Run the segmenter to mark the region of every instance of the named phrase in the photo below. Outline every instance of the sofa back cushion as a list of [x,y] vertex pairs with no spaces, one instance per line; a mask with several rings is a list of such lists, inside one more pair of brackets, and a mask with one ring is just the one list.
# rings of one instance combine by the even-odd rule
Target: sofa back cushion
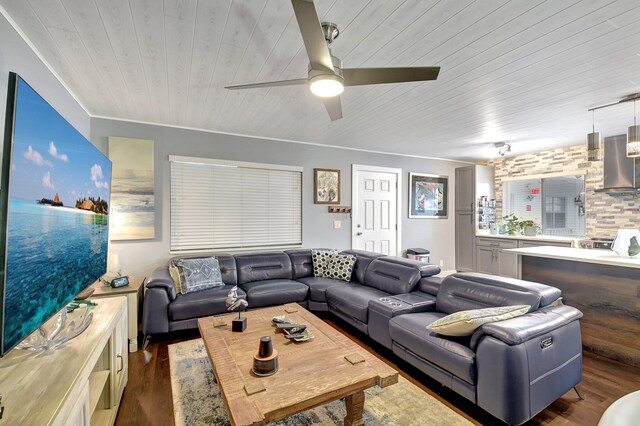
[[446,277],[440,286],[436,299],[436,310],[448,314],[465,310],[514,305],[531,305],[530,311],[534,311],[541,307],[541,300],[546,303],[548,299],[556,300],[560,295],[560,289],[540,284],[515,279],[476,273],[458,273]]
[[418,284],[418,290],[424,293],[431,294],[429,295],[437,296],[440,287],[444,278],[445,277],[441,277],[432,276],[426,277],[421,278]]
[[228,254],[215,255],[218,259],[223,282],[227,285],[238,285],[238,279],[236,262],[234,257]]
[[420,279],[420,272],[417,268],[399,263],[387,262],[382,259],[375,259],[369,265],[366,271],[364,285],[376,288],[390,294],[399,294],[408,293],[412,291]]
[[314,275],[313,265],[312,261],[311,250],[309,249],[295,249],[293,250],[285,250],[285,253],[289,256],[292,266],[293,279],[295,279],[312,276]]
[[238,271],[238,283],[240,285],[256,281],[275,279],[292,279],[292,265],[289,256],[283,252],[271,252],[269,253],[263,253],[236,255],[235,258]]
[[225,253],[214,254],[209,255],[203,254],[198,255],[176,256],[169,260],[168,265],[172,264],[176,259],[193,259],[214,256],[218,261],[221,275],[223,283],[227,285],[238,285],[237,276],[237,272],[235,259],[232,255]]
[[372,252],[361,250],[349,250],[345,250],[339,253],[341,254],[356,255],[356,261],[354,265],[353,270],[352,280],[357,282],[361,284],[365,284],[365,277],[367,269],[371,262],[376,259],[384,256],[384,255]]

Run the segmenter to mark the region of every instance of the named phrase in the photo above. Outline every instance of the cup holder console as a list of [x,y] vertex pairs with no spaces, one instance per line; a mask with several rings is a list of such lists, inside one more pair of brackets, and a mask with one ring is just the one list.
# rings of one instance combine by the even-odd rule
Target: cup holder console
[[381,297],[383,298],[379,298],[379,301],[383,303],[385,303],[395,308],[403,306],[401,305],[403,304],[396,301],[395,301],[388,297]]

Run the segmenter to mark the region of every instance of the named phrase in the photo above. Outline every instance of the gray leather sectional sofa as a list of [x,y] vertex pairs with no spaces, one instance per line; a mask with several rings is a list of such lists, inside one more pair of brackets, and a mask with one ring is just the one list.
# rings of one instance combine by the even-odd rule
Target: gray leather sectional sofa
[[[357,256],[351,282],[314,277],[310,249],[280,252],[236,255],[217,254],[225,286],[186,295],[176,294],[167,267],[159,267],[147,278],[143,314],[143,331],[146,336],[197,327],[197,318],[226,313],[225,298],[231,286],[239,285],[238,295],[247,299],[251,308],[297,302],[313,311],[327,311],[344,320],[392,351],[398,356],[508,424],[523,424],[581,381],[582,373],[582,351],[579,320],[582,315],[577,309],[557,303],[561,290],[541,284],[474,273],[461,273],[442,278],[433,276],[441,272],[439,267],[403,258],[353,250],[341,252]],[[426,325],[449,314],[463,310],[523,304],[532,306],[523,316],[481,326],[471,337],[446,337],[427,330]]]

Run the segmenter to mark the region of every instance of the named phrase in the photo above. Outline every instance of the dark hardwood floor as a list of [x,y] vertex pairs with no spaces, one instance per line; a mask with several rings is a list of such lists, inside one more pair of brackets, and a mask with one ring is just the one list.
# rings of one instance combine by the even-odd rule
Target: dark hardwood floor
[[[129,354],[129,377],[115,425],[174,425],[169,369],[168,345],[178,342],[199,337],[197,330],[178,333],[160,339],[153,340],[146,350]],[[588,352],[583,353],[583,379],[578,388],[584,400],[579,400],[574,392],[570,391],[532,419],[525,425],[596,425],[603,412],[613,401],[626,394],[640,389],[640,368],[622,364]],[[324,316],[325,321],[335,328],[342,331],[355,342],[370,352],[376,354],[387,363],[398,370],[403,376],[431,395],[476,424],[489,425],[498,425],[502,423],[467,400],[436,382],[413,367],[394,356],[391,352],[357,331],[345,323]],[[425,425],[429,424],[429,419],[425,419]]]

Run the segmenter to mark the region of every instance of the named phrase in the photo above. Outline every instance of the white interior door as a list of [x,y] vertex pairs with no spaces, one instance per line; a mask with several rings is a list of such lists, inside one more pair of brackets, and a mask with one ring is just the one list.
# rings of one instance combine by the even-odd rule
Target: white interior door
[[352,178],[353,217],[352,224],[352,248],[370,251],[388,255],[397,255],[400,247],[400,215],[399,208],[400,204],[398,188],[400,187],[401,169],[396,169],[368,166],[353,165]]

